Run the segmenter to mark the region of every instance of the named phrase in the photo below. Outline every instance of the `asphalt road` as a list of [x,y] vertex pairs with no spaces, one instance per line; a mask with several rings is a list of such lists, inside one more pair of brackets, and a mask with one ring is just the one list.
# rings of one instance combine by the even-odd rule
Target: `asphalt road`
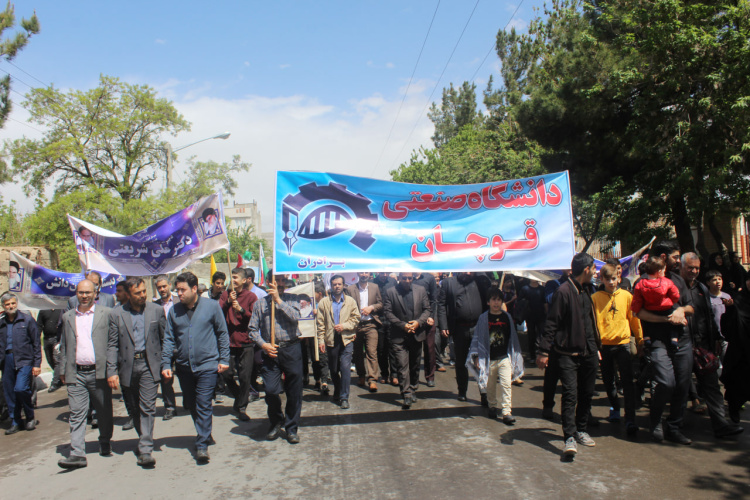
[[[87,433],[88,468],[70,472],[58,468],[57,460],[68,453],[67,399],[65,389],[53,393],[39,392],[38,430],[0,437],[0,498],[68,499],[119,498],[317,498],[329,499],[382,498],[620,498],[640,496],[651,498],[721,498],[747,496],[750,491],[750,431],[734,441],[715,441],[707,417],[688,413],[684,432],[695,441],[692,446],[651,443],[643,430],[634,441],[627,438],[624,427],[603,421],[599,427],[590,429],[596,448],[580,448],[574,463],[561,461],[562,437],[558,413],[555,423],[541,419],[541,371],[528,366],[523,387],[513,386],[513,405],[517,423],[511,427],[487,418],[472,382],[467,403],[457,402],[454,372],[438,373],[437,388],[420,387],[418,403],[410,410],[401,410],[397,387],[383,386],[374,394],[353,386],[350,410],[342,410],[310,389],[305,389],[299,445],[290,445],[284,440],[264,441],[268,427],[263,399],[249,405],[250,422],[240,422],[231,412],[231,398],[214,408],[213,435],[217,443],[210,447],[211,463],[199,467],[193,458],[194,426],[185,411],[171,421],[157,420],[155,431],[155,469],[145,471],[136,465],[136,431],[122,432],[125,409],[119,400],[115,402],[114,457],[99,457],[96,430]],[[596,385],[603,395],[595,400],[594,415],[602,419],[609,413],[601,383]],[[647,426],[647,410],[640,409],[637,424]]]

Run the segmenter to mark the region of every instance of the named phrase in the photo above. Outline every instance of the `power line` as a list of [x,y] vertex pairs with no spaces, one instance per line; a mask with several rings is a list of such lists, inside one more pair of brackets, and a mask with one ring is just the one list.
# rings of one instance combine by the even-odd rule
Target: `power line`
[[473,9],[469,17],[466,22],[462,31],[445,65],[429,97],[425,106],[419,115],[414,125],[397,156],[399,157],[408,143],[422,116],[431,102],[432,97],[437,89],[444,74],[453,57],[462,38],[479,4],[480,0],[477,0]]
[[32,89],[35,88],[24,81],[18,78],[14,75],[7,71],[7,70],[0,68],[0,71],[2,71],[8,75],[15,81],[17,81],[23,84]]
[[6,117],[7,119],[15,122],[30,128],[42,134],[44,134],[44,132],[26,123],[15,119],[10,117]]
[[395,118],[383,147],[377,161],[373,171],[377,169],[387,146],[389,142],[398,119],[412,82],[422,55],[424,49],[430,33],[440,5],[440,0],[438,1],[430,23],[417,59],[403,96]]
[[29,73],[12,62],[10,61],[6,61],[6,62],[22,72],[40,83],[46,87],[52,86],[51,85],[39,79],[33,75]]
[[[473,83],[479,71],[483,66],[490,54],[492,53],[496,46],[496,42],[493,43],[486,55],[473,75],[470,81]],[[505,30],[513,19],[520,8],[524,2],[524,0],[521,0],[511,16],[506,24],[503,28],[503,32]]]

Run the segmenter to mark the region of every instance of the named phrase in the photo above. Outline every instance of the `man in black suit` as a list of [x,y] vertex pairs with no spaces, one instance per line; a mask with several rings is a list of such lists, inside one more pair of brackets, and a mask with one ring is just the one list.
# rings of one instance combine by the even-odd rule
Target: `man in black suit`
[[113,311],[110,318],[107,357],[107,369],[109,388],[116,389],[121,382],[124,389],[129,388],[124,392],[130,399],[130,403],[135,412],[134,425],[139,436],[137,464],[144,467],[153,467],[156,460],[152,457],[153,447],[153,431],[156,412],[156,402],[161,374],[161,349],[166,322],[166,318],[162,307],[146,300],[146,288],[145,281],[139,277],[127,279],[129,301]]
[[[454,277],[446,278],[441,284],[438,299],[438,322],[441,335],[446,338],[451,335],[453,339],[456,355],[456,364],[455,368],[458,390],[458,401],[466,401],[469,378],[466,363],[467,358],[477,320],[488,306],[487,293],[491,283],[484,275],[468,272],[460,272]],[[486,395],[482,394],[482,405],[487,406]]]
[[404,398],[403,409],[409,409],[416,400],[415,393],[418,387],[422,345],[425,340],[428,326],[427,321],[431,314],[430,303],[426,290],[422,287],[411,283],[414,279],[413,273],[403,271],[399,276],[399,281],[398,285],[387,290],[384,303],[384,314],[390,325],[390,331],[392,346],[397,362],[398,377],[400,389]]

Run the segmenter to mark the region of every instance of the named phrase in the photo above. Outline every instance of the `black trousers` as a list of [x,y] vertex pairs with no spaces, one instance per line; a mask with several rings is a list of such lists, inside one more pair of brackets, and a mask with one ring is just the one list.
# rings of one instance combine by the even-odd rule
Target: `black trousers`
[[397,378],[396,360],[394,352],[391,345],[391,341],[389,335],[390,327],[387,325],[380,325],[378,328],[378,363],[380,370],[381,378],[388,382],[393,378]]
[[533,316],[529,314],[526,320],[527,332],[527,346],[529,357],[533,359],[536,357],[536,349],[538,341],[543,332],[544,326],[546,320],[544,315],[538,316]]
[[456,357],[455,366],[458,394],[460,396],[465,396],[467,392],[469,379],[468,370],[466,366],[466,362],[474,331],[474,327],[457,325],[450,331],[453,339]]
[[558,360],[560,378],[562,385],[561,414],[563,431],[565,439],[572,436],[577,432],[586,432],[590,413],[592,396],[594,392],[598,362],[598,357],[595,353],[587,356],[572,356],[560,354]]
[[[162,378],[160,382],[160,386],[162,394],[162,398],[164,403],[165,409],[169,409],[176,410],[176,398],[173,385],[174,383],[174,377],[168,379]],[[174,370],[174,364],[173,367]]]
[[670,403],[670,410],[665,431],[677,431],[682,423],[690,385],[693,360],[692,343],[688,337],[682,336],[676,349],[670,342],[659,338],[652,340],[650,352],[653,381],[653,390],[650,411],[651,431],[660,423],[667,403]]
[[635,386],[633,374],[633,367],[630,352],[630,343],[622,345],[606,345],[602,346],[601,353],[602,357],[601,364],[602,376],[606,391],[611,407],[615,410],[619,410],[620,406],[615,379],[615,369],[619,371],[620,378],[623,390],[625,411],[625,418],[627,422],[635,422]]
[[[276,359],[263,354],[263,365],[261,372],[264,381],[266,394],[267,414],[272,426],[283,423],[287,433],[297,433],[301,412],[303,386],[302,365],[302,346],[301,341],[284,347],[279,347]],[[280,393],[286,392],[286,404],[285,411],[282,411]],[[285,376],[282,385],[282,372]]]
[[402,342],[396,343],[392,343],[392,349],[396,359],[397,373],[401,394],[404,396],[413,394],[417,391],[419,383],[419,375],[422,350],[422,342],[415,341],[412,336],[408,336]]
[[724,405],[724,400],[719,383],[718,372],[700,375],[696,373],[697,385],[699,395],[703,397],[708,410],[713,432],[716,432],[729,425],[726,419],[726,415]]
[[555,395],[560,378],[559,367],[559,356],[556,351],[553,350],[549,355],[548,360],[548,365],[544,372],[543,389],[543,408],[553,408],[555,404]]
[[[251,392],[258,394],[254,386],[254,381],[257,376],[257,371],[254,366],[255,348],[255,344],[248,344],[247,346],[241,347],[230,347],[230,369],[225,371],[221,375],[224,380],[225,386],[235,400],[233,407],[236,410],[245,411],[249,401],[249,396]],[[235,381],[235,373],[239,382]]]

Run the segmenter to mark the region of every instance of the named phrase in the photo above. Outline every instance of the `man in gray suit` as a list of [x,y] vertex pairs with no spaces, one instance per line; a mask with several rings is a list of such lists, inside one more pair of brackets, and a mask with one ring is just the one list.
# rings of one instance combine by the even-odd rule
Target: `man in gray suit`
[[391,344],[397,361],[398,378],[401,392],[404,398],[403,409],[410,409],[412,404],[416,402],[416,392],[419,382],[420,361],[422,349],[422,343],[426,337],[428,327],[428,320],[431,316],[431,309],[427,291],[421,286],[411,284],[414,279],[413,273],[407,272],[400,272],[397,286],[386,289],[384,304],[384,314],[390,325]]
[[99,430],[100,456],[112,456],[110,440],[113,432],[112,393],[106,379],[108,336],[111,309],[102,305],[95,305],[96,287],[92,281],[85,279],[76,286],[77,307],[64,313],[62,320],[62,333],[60,345],[61,363],[60,380],[67,385],[70,413],[71,452],[69,457],[61,459],[58,463],[60,467],[68,469],[86,467],[85,444],[86,418],[91,400],[99,417]]
[[126,280],[129,301],[113,311],[110,318],[107,357],[108,384],[111,389],[117,389],[120,382],[123,387],[123,393],[128,395],[130,403],[135,413],[134,425],[139,437],[137,464],[143,467],[153,467],[157,461],[152,457],[153,447],[153,433],[156,410],[156,402],[161,374],[161,349],[166,321],[166,317],[162,307],[146,300],[146,282],[139,276]]

